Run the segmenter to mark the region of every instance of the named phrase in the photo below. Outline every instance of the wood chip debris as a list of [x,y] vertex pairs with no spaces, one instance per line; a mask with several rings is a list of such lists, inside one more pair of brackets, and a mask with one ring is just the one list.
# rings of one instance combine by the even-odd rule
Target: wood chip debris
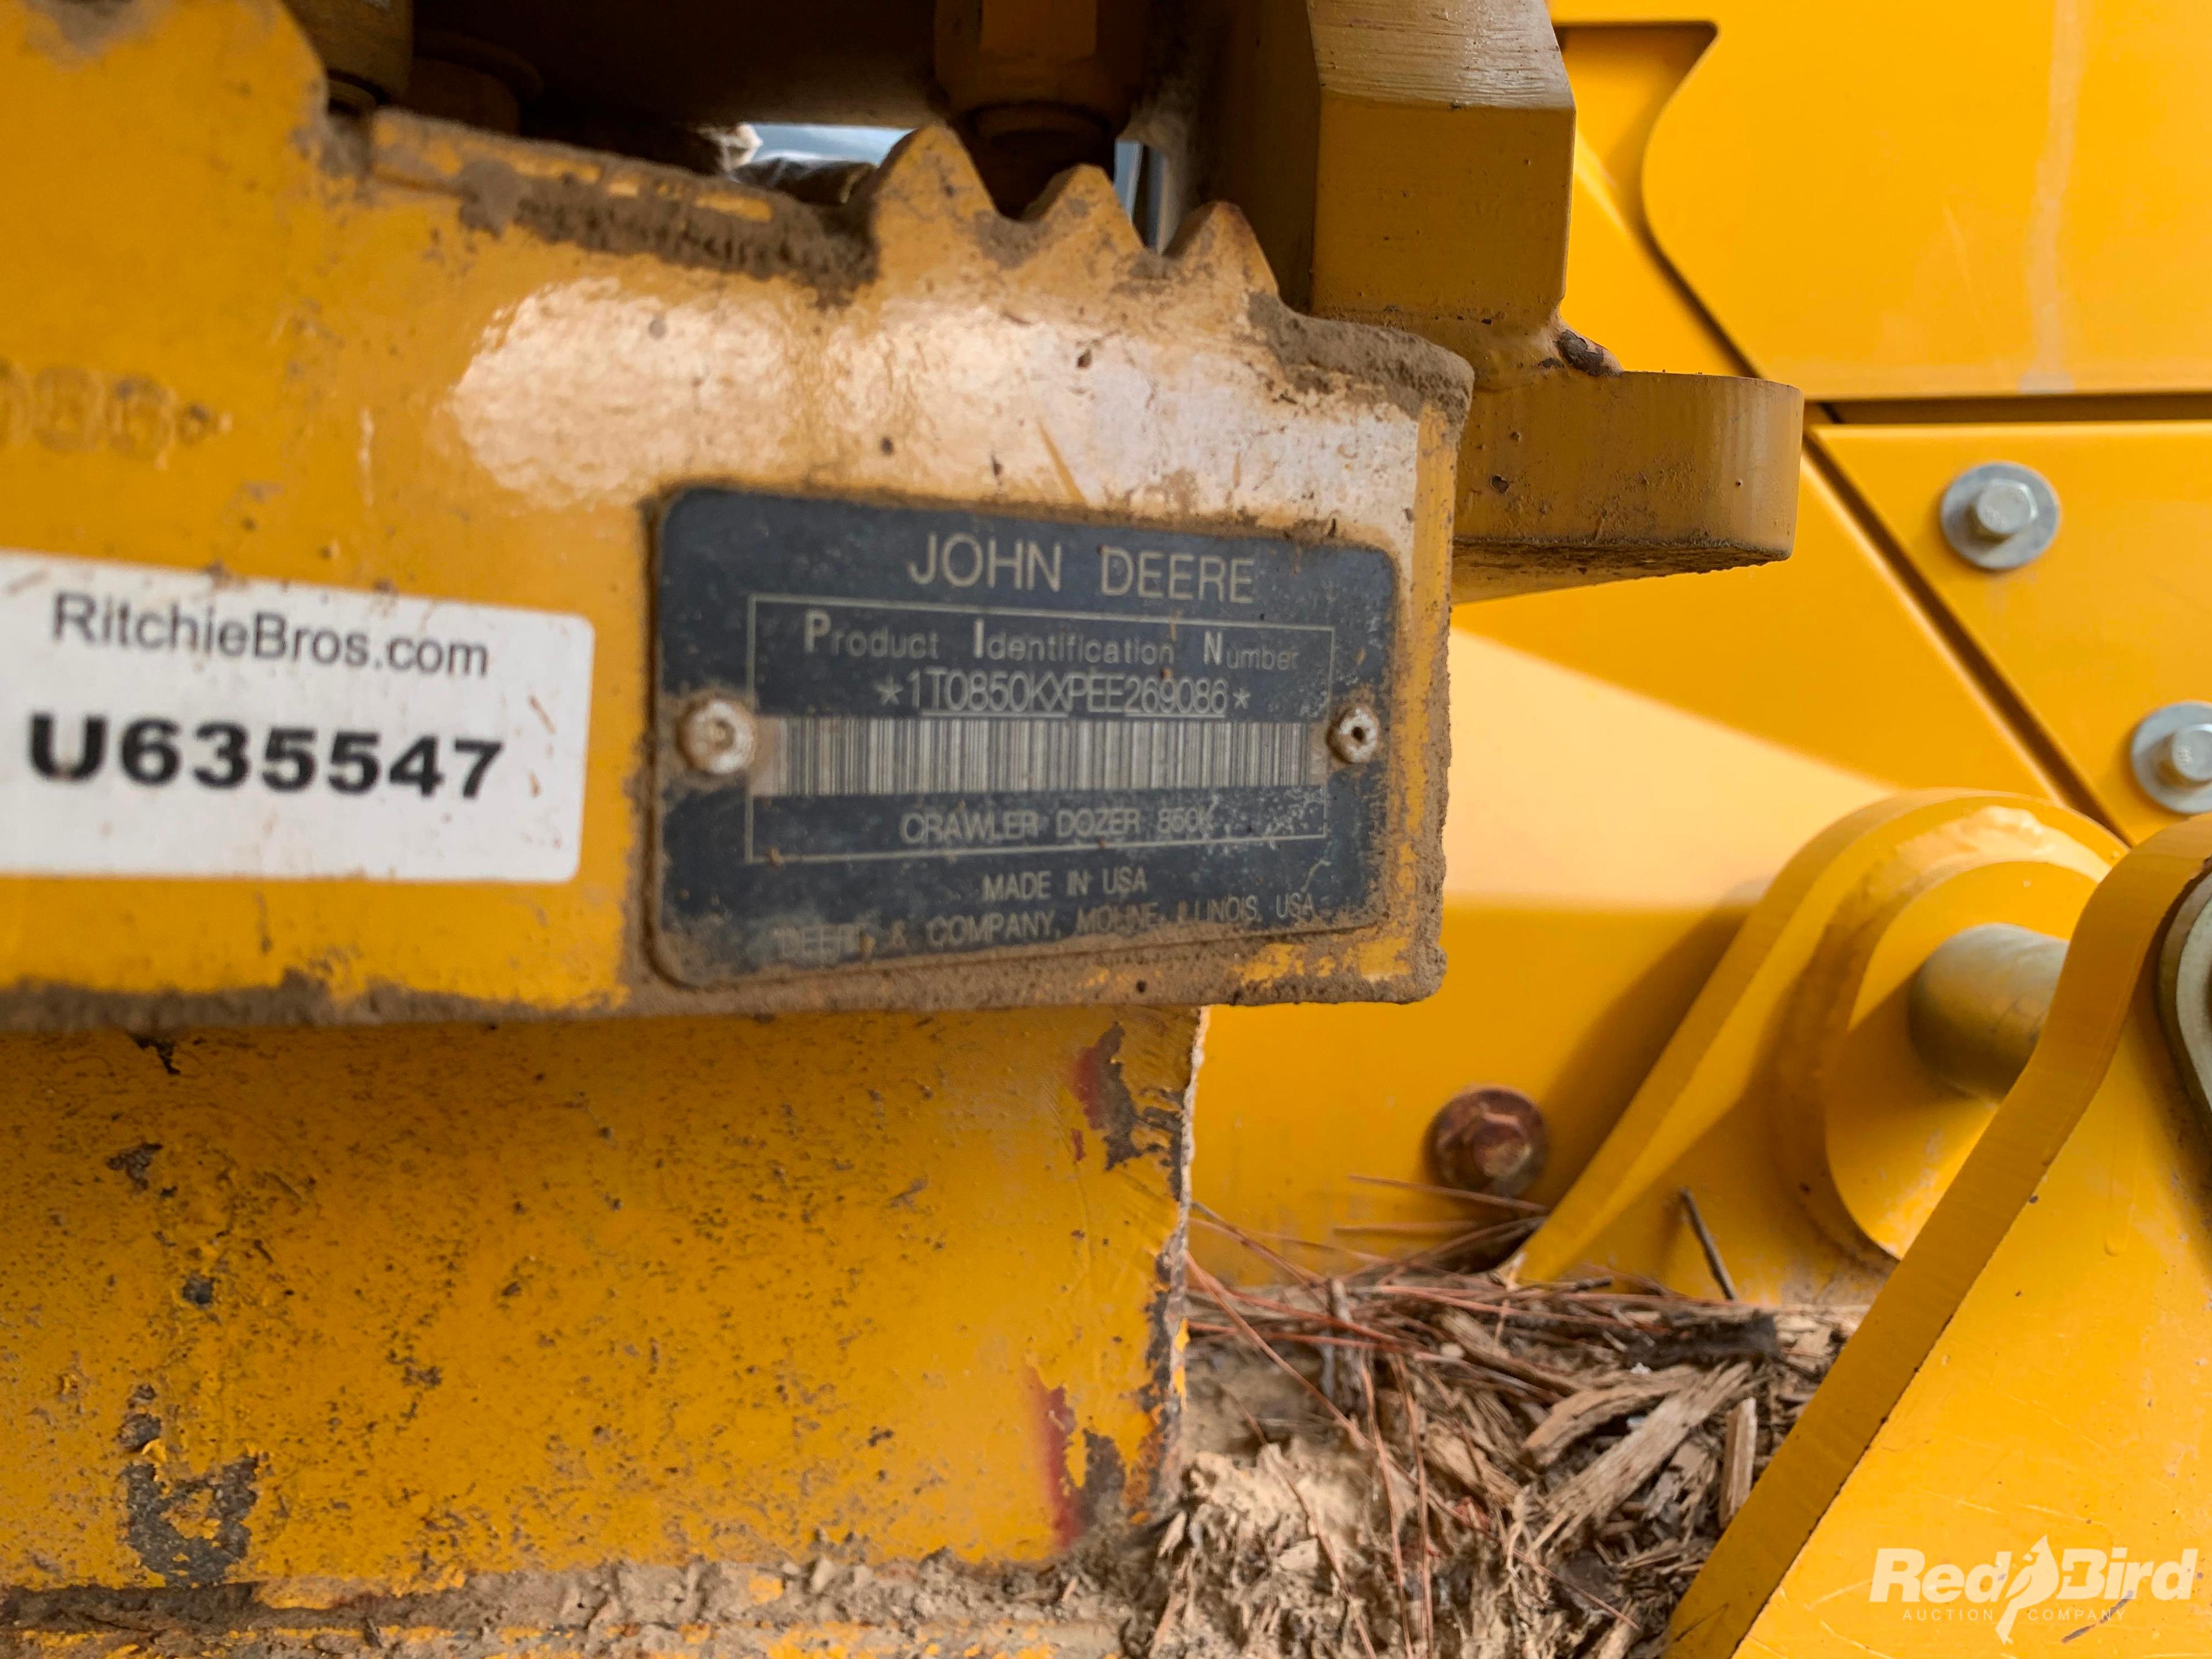
[[1124,1648],[1147,1659],[1353,1656],[1367,1659],[1644,1659],[1661,1653],[1671,1611],[1857,1321],[1858,1308],[1769,1308],[1616,1289],[1611,1279],[1516,1285],[1495,1274],[1386,1263],[1358,1274],[1233,1289],[1193,1267],[1187,1462],[1179,1506],[1158,1518],[1137,1615],[1125,1629]]

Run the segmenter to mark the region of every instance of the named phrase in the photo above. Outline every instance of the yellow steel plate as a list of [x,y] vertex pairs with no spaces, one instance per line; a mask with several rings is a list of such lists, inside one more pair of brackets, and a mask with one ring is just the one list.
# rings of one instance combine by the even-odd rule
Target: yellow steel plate
[[1758,373],[1796,384],[1813,399],[2212,389],[2212,319],[2201,302],[2201,273],[2212,252],[2212,112],[2203,95],[2203,65],[2212,51],[2212,13],[2190,0],[2099,6],[2072,0],[1932,6],[1877,0],[1838,13],[1788,0],[1554,0],[1553,20],[1565,25],[1711,21],[1718,35],[1656,126],[1643,176],[1650,220],[1670,260]]
[[1186,1094],[1195,1020],[1188,1012],[1071,1010],[950,1016],[860,1015],[186,1034],[172,1042],[79,1033],[0,1038],[0,1227],[13,1242],[0,1274],[0,1411],[15,1427],[0,1476],[0,1583],[30,1588],[258,1582],[264,1597],[321,1606],[349,1594],[439,1590],[479,1574],[812,1559],[820,1532],[885,1558],[1042,1559],[1151,1504],[1174,1413]]
[[[2200,554],[2212,515],[2212,423],[2125,422],[1909,428],[1827,427],[1819,434],[1923,579],[2073,768],[2082,790],[2121,831],[2137,840],[2178,819],[2140,789],[2129,759],[2129,739],[2139,720],[2167,702],[2212,697],[2204,645],[2212,625],[2212,579]],[[2062,514],[2057,539],[2038,559],[2011,571],[1990,572],[1967,562],[1944,541],[1936,507],[1951,478],[1969,467],[1996,459],[2032,466],[2052,484]]]

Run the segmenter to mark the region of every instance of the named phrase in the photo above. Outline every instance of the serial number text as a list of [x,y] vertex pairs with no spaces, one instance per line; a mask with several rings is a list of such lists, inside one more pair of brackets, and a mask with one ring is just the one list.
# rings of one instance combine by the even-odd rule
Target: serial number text
[[393,737],[372,730],[338,729],[324,736],[313,726],[270,726],[256,738],[253,726],[224,719],[187,722],[151,714],[123,720],[93,714],[66,724],[47,710],[29,715],[28,752],[33,772],[44,780],[66,784],[88,782],[99,775],[112,755],[119,775],[137,785],[158,788],[184,779],[216,791],[239,788],[252,779],[277,793],[299,793],[318,781],[342,795],[364,795],[379,787],[435,797],[451,782],[462,799],[476,799],[504,744],[499,740],[430,734]]

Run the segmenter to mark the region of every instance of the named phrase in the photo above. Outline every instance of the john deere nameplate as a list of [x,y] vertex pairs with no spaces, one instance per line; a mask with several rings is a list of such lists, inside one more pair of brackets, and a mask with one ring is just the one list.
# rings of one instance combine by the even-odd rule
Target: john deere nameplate
[[676,499],[661,525],[658,574],[659,808],[658,953],[663,968],[682,981],[711,986],[751,975],[986,951],[1055,953],[1341,927],[1369,920],[1383,805],[1395,567],[1387,554],[1363,547],[1172,532],[960,511],[894,507],[699,488]]

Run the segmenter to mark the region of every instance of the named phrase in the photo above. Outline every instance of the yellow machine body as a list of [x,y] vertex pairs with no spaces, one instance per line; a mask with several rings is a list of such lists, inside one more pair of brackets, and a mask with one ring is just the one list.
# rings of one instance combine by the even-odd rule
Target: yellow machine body
[[[119,1035],[7,1039],[8,1392],[19,1433],[0,1511],[0,1559],[16,1586],[256,1583],[278,1605],[449,1589],[483,1575],[757,1562],[761,1571],[856,1532],[884,1556],[1035,1559],[1061,1551],[1097,1521],[1148,1504],[1172,1425],[1191,1016],[1147,1011],[1072,1010],[931,1019],[873,1014],[834,1041],[824,1019],[423,1026],[408,1031],[222,1032],[139,1045]],[[733,1565],[701,1618],[747,1608],[763,1595]]]
[[[0,1405],[15,1432],[0,1488],[0,1566],[13,1642],[106,1652],[134,1640],[122,1599],[150,1597],[206,1650],[404,1649],[495,1633],[514,1650],[574,1650],[615,1628],[704,1652],[1109,1652],[1112,1631],[950,1610],[894,1631],[802,1593],[818,1565],[1048,1562],[1145,1520],[1174,1469],[1193,1081],[1206,1000],[1423,994],[1437,981],[1449,598],[1776,560],[1789,548],[1795,391],[1732,375],[1612,374],[1558,324],[1572,106],[1539,9],[1470,1],[1446,32],[1409,11],[1229,8],[1228,23],[1279,30],[1280,72],[1231,82],[1217,195],[1164,249],[1147,247],[1098,172],[1068,171],[1019,219],[1002,214],[951,127],[915,131],[856,199],[828,209],[750,184],[496,132],[389,106],[404,7],[340,19],[331,76],[275,0],[150,0],[93,9],[0,4],[0,138],[70,159],[10,174],[8,315],[0,340],[0,545],[36,603],[58,562],[191,586],[196,604],[270,592],[552,617],[590,675],[532,716],[580,754],[568,873],[372,880],[367,869],[21,870],[0,877],[0,1218],[17,1243],[0,1273]],[[866,503],[957,503],[1085,524],[1271,538],[1286,567],[1341,543],[1387,559],[1393,592],[1373,903],[1340,924],[1054,939],[1046,950],[781,970],[737,988],[692,982],[653,921],[667,779],[696,757],[656,686],[655,538],[674,493],[702,485]],[[987,7],[962,95],[1085,32]],[[139,748],[135,828],[161,822],[161,750]],[[1376,196],[1373,167],[1410,152],[1432,170],[1416,191]],[[1484,207],[1483,234],[1449,234],[1438,198]]]
[[2202,1570],[2208,1515],[2202,1479],[2208,1292],[2204,1065],[2205,1010],[2203,874],[2212,837],[2202,818],[2158,834],[2118,865],[2083,913],[2036,1054],[1675,1614],[1671,1650],[1688,1654],[1954,1654],[1963,1650],[2051,1650],[2095,1634],[2127,1653],[2187,1652],[2203,1642]]
[[[1428,1182],[1423,1137],[1437,1108],[1471,1083],[1518,1087],[1543,1109],[1552,1159],[1529,1198],[1563,1198],[1629,1107],[1763,892],[1827,824],[1901,790],[1971,787],[2027,794],[2075,808],[2130,842],[2176,821],[2133,777],[2129,735],[2151,709],[2207,695],[2197,647],[2211,601],[2191,553],[2211,507],[2201,461],[2211,386],[2185,327],[2163,346],[2124,346],[2160,284],[2193,282],[2193,245],[2168,210],[2205,197],[2196,146],[2171,136],[2203,103],[2179,88],[2207,49],[2203,14],[2178,4],[2094,15],[2063,3],[1946,9],[1941,18],[1857,16],[1843,42],[1829,16],[1757,0],[1691,9],[1562,0],[1553,7],[1578,114],[1565,313],[1632,368],[1764,373],[1801,383],[1809,400],[1795,547],[1787,563],[1698,578],[1512,599],[1456,611],[1451,648],[1455,744],[1446,837],[1444,987],[1413,1008],[1223,1009],[1212,1024],[1202,1093],[1212,1124],[1196,1191],[1212,1209],[1319,1266],[1345,1266],[1451,1237],[1464,1206],[1369,1181]],[[2064,516],[2051,550],[2014,571],[1977,569],[1945,544],[1936,506],[1954,474],[1990,459],[2029,465],[2051,482]],[[1699,1291],[1711,1283],[1680,1221],[1642,1267]],[[1231,1241],[1201,1231],[1195,1247],[1218,1273],[1265,1277],[1272,1269]],[[1878,71],[1856,55],[1907,36],[1930,45]],[[1741,1249],[1791,1255],[1780,1237],[1756,1230]]]
[[[2150,708],[2197,696],[2209,580],[2188,556],[2212,506],[2212,343],[2192,287],[2203,230],[2206,19],[2187,6],[1877,9],[1849,24],[1770,0],[1559,0],[1551,21],[1522,0],[1202,6],[1215,130],[1181,154],[1226,201],[1150,249],[1097,172],[1074,170],[1017,219],[969,157],[999,87],[1112,106],[1127,52],[1090,7],[945,9],[939,70],[955,102],[834,214],[763,189],[385,108],[334,122],[325,95],[390,96],[400,66],[334,82],[274,0],[0,4],[0,128],[17,168],[0,363],[0,550],[179,573],[519,609],[575,623],[592,655],[574,874],[537,882],[0,877],[1,1401],[22,1443],[0,1474],[0,1580],[33,1646],[119,1655],[137,1636],[77,1617],[88,1595],[175,1595],[204,1650],[441,1648],[464,1627],[516,1652],[583,1650],[611,1626],[674,1652],[1107,1654],[1112,1630],[954,1616],[897,1632],[822,1613],[797,1560],[1040,1562],[1146,1519],[1174,1468],[1182,1265],[1192,1201],[1323,1266],[1397,1255],[1464,1230],[1422,1156],[1435,1108],[1470,1082],[1526,1089],[1550,1122],[1549,1218],[1516,1271],[1607,1270],[1711,1293],[1680,1197],[1692,1190],[1751,1297],[1873,1302],[1866,1326],[1681,1609],[1683,1652],[1951,1652],[1954,1629],[1901,1609],[2006,1610],[1966,1586],[1999,1551],[2100,1576],[2023,1608],[2119,1606],[2130,1640],[2186,1645],[2172,1576],[2203,1517],[2161,1495],[2195,1455],[2203,1102],[2162,957],[2209,848],[2134,781],[2129,737]],[[739,990],[683,982],[654,931],[656,797],[685,740],[654,689],[653,535],[673,491],[702,483],[876,503],[960,502],[1100,523],[1379,549],[1395,580],[1385,824],[1374,906],[1346,927],[1059,941],[1047,952],[789,969]],[[1908,983],[1936,945],[1990,921],[2072,940],[2045,1040],[2002,1104],[1933,1083],[1906,1031]],[[2034,466],[2065,503],[2063,532],[2040,560],[1995,574],[1949,551],[1935,503],[1960,469],[1994,459]],[[1269,1272],[1239,1245],[1200,1237],[1224,1275]],[[1171,137],[1190,112],[1139,108],[1133,130]],[[1242,1005],[1423,995],[1413,1007]]]
[[[649,1588],[621,1617],[708,1628],[779,1617],[780,1562],[848,1540],[854,1558],[1040,1560],[1144,1514],[1170,1465],[1195,1009],[1121,1006],[1330,975],[1409,991],[1433,972],[1433,838],[1443,779],[1419,732],[1438,697],[1455,436],[1467,373],[1437,349],[1276,314],[1267,266],[1233,212],[1199,219],[1170,257],[1146,252],[1102,180],[1080,173],[1029,224],[999,219],[949,133],[911,141],[842,256],[787,198],[383,111],[355,137],[325,123],[321,67],[276,5],[180,3],[90,15],[14,4],[0,14],[0,122],[25,150],[67,132],[75,161],[14,175],[9,329],[0,379],[1,543],[14,550],[532,608],[584,618],[594,647],[581,851],[573,880],[533,884],[15,878],[0,883],[9,1254],[0,1377],[12,1431],[0,1517],[0,1578],[21,1591],[253,1583],[258,1606],[295,1608],[623,1567]],[[1042,1011],[732,1019],[732,995],[683,991],[652,971],[641,912],[653,750],[645,544],[661,492],[702,477],[805,491],[1024,501],[1137,520],[1332,528],[1389,550],[1401,572],[1404,737],[1389,764],[1402,810],[1375,926],[1215,957],[1091,950],[1012,980],[1003,965],[775,990],[750,1004],[1075,1000]],[[536,1589],[499,1619],[574,1622]]]
[[[51,229],[23,249],[0,456],[19,477],[9,547],[515,606],[583,620],[593,641],[588,760],[577,873],[559,884],[12,881],[6,981],[25,995],[63,1008],[276,1018],[964,1004],[1073,998],[1197,1001],[1279,979],[1418,991],[1436,970],[1423,935],[1443,783],[1433,734],[1459,396],[1454,361],[1407,341],[1348,369],[1299,362],[1302,349],[1351,360],[1350,330],[1266,333],[1267,268],[1233,213],[1200,222],[1170,258],[1146,254],[1102,179],[1082,173],[1028,226],[1002,226],[949,133],[915,138],[874,192],[866,225],[834,237],[816,210],[767,191],[517,142],[389,110],[369,123],[363,156],[322,125],[320,70],[286,13],[270,7],[180,7],[82,44],[35,6],[10,14],[8,117],[23,135],[96,122],[100,100],[180,135],[149,155],[127,144],[18,184],[15,212]],[[1400,567],[1391,844],[1374,924],[1284,945],[1188,942],[1146,953],[1076,939],[1019,975],[945,955],[835,976],[794,969],[737,993],[679,989],[646,960],[651,792],[661,734],[650,706],[649,563],[636,550],[664,496],[701,481],[795,495],[1012,503],[1137,521],[1322,532],[1389,552]],[[161,305],[114,306],[144,276],[146,225],[158,215],[200,228],[164,263]],[[168,919],[117,952],[118,922],[153,908]]]
[[[1788,564],[1668,583],[1522,598],[1455,613],[1443,989],[1413,1009],[1220,1010],[1209,1030],[1198,1197],[1271,1249],[1339,1271],[1465,1235],[1466,1204],[1423,1191],[1431,1118],[1470,1083],[1512,1085],[1540,1103],[1551,1136],[1544,1220],[1507,1267],[1533,1279],[1610,1271],[1705,1297],[1721,1293],[1700,1221],[1743,1297],[1870,1305],[1855,1337],[1676,1613],[1668,1652],[1789,1656],[2199,1649],[2209,1516],[2201,1500],[2205,1115],[2202,951],[2203,832],[2140,782],[2130,739],[2153,710],[2204,698],[2207,366],[2193,289],[2203,231],[2205,15],[2186,5],[1860,8],[1849,19],[1759,0],[1688,8],[1563,0],[1553,7],[1580,115],[1566,312],[1632,367],[1753,370],[1798,382],[1808,398],[1796,544]],[[2063,972],[2027,1070],[2000,1102],[1946,1084],[1910,1030],[1916,975],[1940,944],[1991,922],[2066,941]],[[2049,550],[2011,570],[1969,563],[1938,520],[1952,479],[2000,460],[2040,474],[2063,512]],[[1200,1229],[1193,1248],[1224,1276],[1273,1273],[1243,1243]]]
[[1590,1266],[1638,1271],[1716,1293],[1696,1238],[1684,1227],[1679,1194],[1690,1189],[1713,1231],[1727,1239],[1733,1291],[1766,1303],[1868,1302],[1908,1248],[1988,1122],[1989,1107],[1928,1073],[1909,1033],[1911,978],[1937,947],[1968,927],[2001,922],[2063,939],[2124,848],[2080,815],[2027,799],[1930,792],[1893,798],[1843,819],[1793,858],[1744,923],[1612,1134],[1516,1261],[1531,1279],[1565,1279]]

